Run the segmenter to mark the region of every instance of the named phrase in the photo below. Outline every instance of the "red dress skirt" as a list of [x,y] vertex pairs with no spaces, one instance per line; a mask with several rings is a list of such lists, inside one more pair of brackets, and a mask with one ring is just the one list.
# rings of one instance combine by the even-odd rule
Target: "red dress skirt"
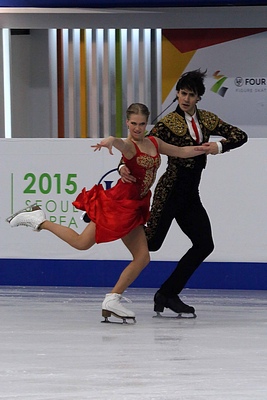
[[[155,180],[156,172],[160,164],[160,154],[153,157],[141,152],[135,143],[136,149],[136,154],[132,159],[128,160],[124,157],[124,162],[131,171],[132,175],[138,180],[134,183],[123,183],[120,178],[116,185],[109,189],[105,190],[101,184],[95,185],[92,189],[88,190],[84,188],[73,203],[76,208],[86,211],[89,217],[96,225],[96,243],[109,242],[122,238],[139,225],[144,225],[147,221],[149,217],[150,200],[151,194],[150,188]],[[157,148],[157,143],[154,137],[150,138]]]

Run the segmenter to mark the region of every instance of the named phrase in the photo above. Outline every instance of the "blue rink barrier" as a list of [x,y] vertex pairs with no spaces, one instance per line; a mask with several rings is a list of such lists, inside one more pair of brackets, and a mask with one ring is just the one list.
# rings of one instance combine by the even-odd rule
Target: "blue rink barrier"
[[[121,272],[128,262],[120,260],[77,260],[29,259],[0,259],[0,285],[17,286],[54,286],[87,287],[112,287],[116,282]],[[222,289],[245,290],[267,290],[267,263],[235,262],[204,262],[190,279],[186,287],[194,289]],[[169,276],[176,266],[176,262],[168,261],[151,261],[131,287],[148,288],[157,288]]]

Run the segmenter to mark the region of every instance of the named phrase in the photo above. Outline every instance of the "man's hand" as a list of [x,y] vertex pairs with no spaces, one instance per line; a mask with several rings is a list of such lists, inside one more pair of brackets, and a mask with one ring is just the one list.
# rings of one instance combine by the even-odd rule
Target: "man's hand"
[[129,170],[127,166],[123,165],[120,169],[120,173],[122,182],[125,183],[131,183],[136,182],[136,178],[132,175],[131,176],[131,171]]
[[216,142],[209,142],[204,144],[200,146],[195,146],[195,148],[194,148],[196,151],[205,152],[205,154],[210,154],[215,155],[219,153],[219,151],[218,146]]

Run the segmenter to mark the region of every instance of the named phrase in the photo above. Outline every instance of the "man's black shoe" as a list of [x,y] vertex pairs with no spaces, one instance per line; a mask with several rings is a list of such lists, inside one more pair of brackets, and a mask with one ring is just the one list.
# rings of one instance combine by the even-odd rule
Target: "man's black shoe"
[[168,308],[172,310],[174,312],[179,314],[183,313],[190,314],[195,314],[195,310],[194,307],[186,305],[186,304],[182,302],[180,298],[176,295],[171,297],[167,297],[166,295],[162,294],[158,291],[155,295],[154,298],[154,311],[157,312],[163,312],[164,308]]

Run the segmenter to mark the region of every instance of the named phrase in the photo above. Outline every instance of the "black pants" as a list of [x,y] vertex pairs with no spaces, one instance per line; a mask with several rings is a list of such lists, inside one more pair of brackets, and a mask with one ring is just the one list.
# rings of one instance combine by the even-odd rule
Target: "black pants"
[[[178,178],[170,196],[166,202],[154,236],[148,241],[149,251],[157,251],[161,246],[166,236],[172,222],[175,219],[180,228],[191,241],[193,245],[180,260],[173,272],[160,288],[160,292],[169,296],[179,294],[185,286],[191,276],[205,258],[213,251],[214,247],[212,236],[211,226],[208,215],[201,202],[198,189],[201,175],[201,171],[184,170],[179,172]],[[179,243],[177,243],[177,249],[179,249]]]

